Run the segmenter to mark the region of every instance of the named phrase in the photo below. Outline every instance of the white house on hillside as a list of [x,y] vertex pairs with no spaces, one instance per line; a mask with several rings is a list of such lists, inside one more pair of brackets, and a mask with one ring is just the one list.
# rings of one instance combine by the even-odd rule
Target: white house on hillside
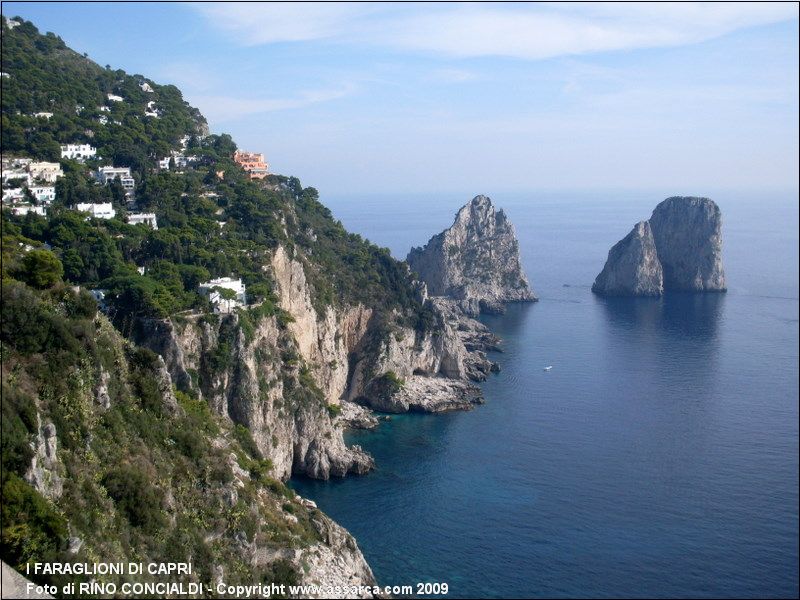
[[12,214],[19,216],[23,216],[29,213],[33,213],[37,214],[41,216],[46,216],[47,211],[46,207],[42,206],[35,206],[28,204],[24,204],[11,207]]
[[143,92],[149,93],[153,93],[154,91],[153,89],[148,82],[143,82],[139,85]]
[[112,203],[108,202],[109,203],[78,203],[75,208],[80,212],[89,212],[91,217],[102,219],[110,219],[115,217],[116,212],[113,208]]
[[2,201],[5,203],[12,203],[21,201],[25,199],[25,193],[24,188],[21,187],[17,188],[7,188],[2,190]]
[[[246,306],[246,289],[241,279],[235,279],[227,277],[213,279],[200,285],[198,290],[200,294],[206,296],[214,307],[215,312],[224,313],[231,313],[236,307]],[[222,290],[228,290],[234,293],[234,298],[230,299],[224,298]]]
[[105,185],[112,182],[118,177],[119,177],[122,187],[127,191],[132,191],[135,187],[135,181],[131,174],[130,167],[124,167],[102,166],[93,174],[98,181],[98,182]]
[[54,183],[58,178],[63,176],[63,171],[59,163],[47,162],[31,162],[28,167],[28,171],[33,179],[43,181],[49,183]]
[[152,229],[156,230],[158,229],[156,216],[155,213],[128,213],[128,224],[134,225],[141,224],[149,225]]
[[2,178],[3,184],[13,180],[19,181],[28,186],[31,184],[32,180],[30,173],[23,169],[8,169],[4,168],[2,172]]
[[95,147],[88,144],[68,144],[64,145],[61,145],[61,158],[72,159],[82,161],[86,159],[95,157],[97,152]]
[[124,101],[123,97],[109,93],[107,95],[108,100],[114,102],[122,102]]
[[42,204],[49,205],[55,200],[56,194],[54,186],[29,186],[29,190],[35,199]]
[[159,160],[158,163],[160,169],[165,170],[169,169],[169,164],[171,159],[174,159],[175,167],[178,169],[184,169],[198,160],[198,156],[187,156],[176,154]]

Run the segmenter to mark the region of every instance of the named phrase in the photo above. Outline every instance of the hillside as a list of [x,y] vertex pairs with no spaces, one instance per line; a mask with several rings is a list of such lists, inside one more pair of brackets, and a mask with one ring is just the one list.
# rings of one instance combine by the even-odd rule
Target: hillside
[[[375,465],[369,454],[343,443],[346,426],[378,422],[354,402],[395,411],[470,408],[481,394],[468,380],[481,380],[493,367],[483,351],[494,341],[485,329],[426,299],[425,289],[390,252],[346,231],[319,200],[317,191],[286,175],[253,178],[235,159],[236,145],[229,135],[210,135],[201,114],[184,102],[176,88],[99,66],[70,50],[55,34],[40,34],[31,22],[3,20],[3,129],[4,179],[2,268],[3,500],[2,559],[21,571],[29,561],[188,560],[197,565],[197,580],[235,582],[283,581],[370,584],[373,576],[352,538],[307,501],[297,498],[282,482],[295,473],[317,478],[365,473]],[[96,154],[74,156],[67,144],[89,144]],[[429,390],[429,399],[409,398],[407,388]],[[51,160],[52,181],[41,182],[42,164]],[[55,199],[35,197],[50,185]],[[103,169],[111,169],[117,176],[103,181]]]
[[[208,132],[206,122],[198,110],[188,105],[177,88],[171,85],[161,86],[144,77],[102,67],[70,49],[54,34],[41,35],[32,23],[17,19],[20,24],[11,29],[6,19],[3,24],[3,44],[2,71],[10,76],[3,79],[2,118],[3,137],[2,150],[4,154],[16,152],[48,160],[58,160],[60,142],[91,143],[97,146],[101,155],[123,166],[145,167],[149,158],[167,154],[183,135]],[[158,118],[145,116],[146,105],[152,101],[160,114]],[[109,102],[109,93],[124,98],[122,102]],[[145,92],[141,86],[144,82],[151,86],[152,92]],[[53,113],[51,118],[33,116],[37,113]],[[109,122],[103,126],[98,120],[105,115]]]

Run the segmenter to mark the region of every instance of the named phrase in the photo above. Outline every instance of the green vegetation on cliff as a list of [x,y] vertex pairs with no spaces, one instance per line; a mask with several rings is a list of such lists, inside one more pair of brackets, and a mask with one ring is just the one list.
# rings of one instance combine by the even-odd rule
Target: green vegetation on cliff
[[[121,166],[131,166],[137,171],[146,169],[154,157],[167,155],[183,135],[202,131],[205,127],[205,120],[198,110],[189,106],[175,86],[161,86],[138,75],[128,75],[124,71],[105,68],[68,48],[58,36],[52,33],[42,35],[32,23],[17,18],[21,24],[11,29],[4,20],[2,26],[2,55],[3,71],[10,74],[3,82],[2,107],[3,153],[15,152],[48,160],[59,160],[59,143],[89,143],[97,147],[99,154]],[[160,118],[144,116],[147,105],[151,100],[159,111]],[[108,94],[123,97],[121,102],[108,101]],[[40,112],[54,113],[50,118],[33,116]],[[154,92],[146,92],[140,87],[145,82]],[[98,121],[101,115],[109,120],[105,125]],[[107,112],[99,110],[104,106],[108,108]]]
[[[223,565],[227,583],[273,580],[277,568],[290,580],[296,577],[286,565],[252,567],[242,543],[301,548],[320,541],[321,535],[311,522],[315,514],[293,500],[294,494],[269,476],[271,465],[259,453],[246,430],[212,414],[205,402],[163,386],[169,381],[159,356],[127,342],[96,309],[92,297],[55,279],[36,289],[13,277],[28,277],[27,254],[18,251],[18,238],[6,237],[2,290],[4,305],[0,340],[2,356],[3,412],[2,559],[21,569],[28,561],[192,561],[199,581],[212,582],[214,565]],[[61,577],[37,579],[41,582],[65,583]],[[40,255],[56,261],[52,253],[41,249]]]
[[[238,340],[251,340],[272,317],[280,339],[270,358],[281,372],[255,392],[262,395],[278,380],[283,390],[274,402],[281,417],[302,411],[311,429],[319,418],[329,428],[339,408],[329,405],[286,330],[292,317],[281,309],[270,265],[278,246],[303,265],[316,311],[362,304],[373,310],[380,335],[398,321],[425,329],[435,326],[435,317],[419,303],[408,267],[390,257],[389,251],[348,232],[320,202],[317,191],[293,177],[275,175],[253,182],[232,159],[236,146],[229,135],[207,135],[204,118],[184,101],[176,88],[100,66],[70,50],[55,34],[42,35],[28,21],[10,29],[4,20],[2,121],[4,154],[60,162],[65,175],[56,182],[56,197],[46,216],[1,214],[3,322],[0,331],[3,396],[2,559],[19,568],[29,561],[191,561],[200,581],[209,582],[222,567],[226,583],[297,580],[296,567],[279,560],[258,566],[246,555],[252,548],[295,549],[330,541],[320,512],[308,507],[272,475],[274,465],[260,452],[249,431],[197,392],[217,389],[219,376],[231,374]],[[138,322],[195,322],[220,335],[183,379],[195,382],[175,390],[160,356],[131,342]],[[222,322],[198,290],[199,283],[227,275],[243,278],[250,306]],[[125,197],[119,183],[101,187],[91,177],[92,169],[109,164],[131,167],[136,185],[137,210],[156,213],[159,229],[127,224]],[[88,142],[98,148],[98,157],[84,163],[60,159],[59,144]],[[197,157],[188,169],[158,170],[156,160],[170,154],[188,136],[185,154]],[[113,220],[88,219],[73,208],[83,202],[112,202],[118,214]],[[106,290],[102,313],[89,290]],[[150,101],[159,110],[158,118],[143,115]],[[123,101],[109,101],[108,93],[123,97]],[[36,112],[53,113],[49,118],[32,116]]]

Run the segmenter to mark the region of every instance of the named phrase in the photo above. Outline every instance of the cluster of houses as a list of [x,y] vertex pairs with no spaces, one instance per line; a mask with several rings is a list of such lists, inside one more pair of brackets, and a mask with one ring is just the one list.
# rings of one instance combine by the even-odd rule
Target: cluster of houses
[[[30,158],[21,157],[9,158],[2,159],[2,199],[3,207],[10,207],[12,214],[19,215],[33,213],[45,216],[51,204],[55,201],[56,195],[55,183],[64,173],[59,163],[34,161]],[[116,180],[120,181],[129,205],[133,204],[135,197],[135,181],[128,167],[101,166],[92,174],[99,185],[107,185]],[[116,211],[110,201],[105,203],[80,203],[75,206],[76,211],[88,213],[88,218],[110,219],[116,217]],[[158,228],[155,213],[128,212],[128,224],[144,224],[154,229]],[[62,154],[72,152],[71,156],[95,156],[96,152],[93,147],[86,145],[62,145]]]
[[11,206],[12,213],[22,215],[32,212],[42,215],[46,214],[47,209],[54,200],[56,195],[54,182],[64,174],[59,163],[43,162],[38,162],[28,158],[4,158],[2,162],[2,201],[4,206]]

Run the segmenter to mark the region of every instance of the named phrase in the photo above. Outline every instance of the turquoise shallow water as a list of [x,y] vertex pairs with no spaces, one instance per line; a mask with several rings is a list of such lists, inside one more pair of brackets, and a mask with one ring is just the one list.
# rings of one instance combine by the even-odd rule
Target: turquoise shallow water
[[[610,247],[651,211],[659,196],[628,194],[609,199],[601,196],[529,194],[494,198],[516,224],[525,266],[541,302],[511,307],[507,314],[484,319],[504,341],[504,352],[495,356],[503,371],[482,385],[488,403],[469,413],[397,416],[376,431],[351,433],[348,440],[366,447],[377,459],[378,470],[366,476],[328,482],[296,480],[291,484],[354,534],[381,583],[448,582],[452,597],[601,596],[798,596],[798,369],[797,198],[788,195],[750,201],[731,195],[715,196],[724,213],[725,262],[731,291],[724,295],[673,295],[660,299],[599,299],[588,290]],[[437,197],[325,200],[345,225],[403,256],[410,245],[420,243],[449,224],[456,209],[469,198]]]

